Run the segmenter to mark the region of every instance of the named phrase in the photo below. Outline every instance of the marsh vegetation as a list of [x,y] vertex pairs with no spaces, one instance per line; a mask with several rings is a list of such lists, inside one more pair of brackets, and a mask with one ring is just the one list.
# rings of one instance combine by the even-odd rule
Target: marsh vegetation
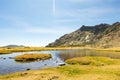
[[[67,63],[69,65],[63,66],[57,67],[57,66],[54,68],[46,68],[45,69],[46,65],[44,65],[44,70],[42,67],[42,70],[33,70],[21,72],[19,72],[11,74],[0,76],[0,80],[19,80],[23,79],[28,80],[70,80],[68,79],[73,80],[119,80],[120,78],[120,52],[105,50],[101,50],[83,49],[79,49],[81,50],[75,49],[76,50],[72,49],[74,50],[64,50],[56,51],[52,50],[48,51],[45,51],[45,53],[49,53],[51,54],[53,58],[51,59],[50,60],[54,63],[48,62],[49,63],[53,65],[56,64],[56,60],[61,59]],[[39,62],[38,62],[39,64],[41,63]],[[41,53],[43,53],[42,51]],[[16,54],[18,54],[17,52]],[[23,63],[22,65],[24,65]],[[31,77],[32,75],[32,79]],[[58,62],[59,64],[59,61]]]
[[77,65],[75,64],[80,65],[88,65],[101,66],[110,65],[115,64],[120,64],[119,61],[120,63],[120,60],[118,59],[112,59],[108,57],[97,57],[93,56],[95,57],[85,56],[87,57],[79,57],[73,58],[66,60],[67,63],[73,65]]
[[50,59],[52,57],[51,54],[22,54],[24,55],[20,55],[15,57],[15,61],[19,61],[24,62],[29,61],[33,61],[40,60],[38,61],[43,60]]
[[11,48],[7,47],[1,47],[0,50],[0,54],[7,54],[15,52],[25,52],[38,51],[42,51],[55,50],[67,50],[72,48],[70,47],[58,47],[54,48],[48,47],[15,47]]
[[60,67],[56,68],[48,68],[41,70],[33,70],[29,71],[19,72],[13,74],[3,75],[5,76],[0,76],[0,79],[3,80],[17,80],[15,79],[19,80],[23,79],[24,80],[119,80],[120,78],[120,59],[111,59],[107,57],[92,57],[88,56],[90,57],[82,57],[74,58],[66,60],[66,62],[70,64],[70,65]]

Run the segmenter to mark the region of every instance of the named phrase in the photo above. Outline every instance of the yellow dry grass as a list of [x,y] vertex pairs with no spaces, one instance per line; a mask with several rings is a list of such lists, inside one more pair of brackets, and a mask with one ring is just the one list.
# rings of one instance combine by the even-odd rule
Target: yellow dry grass
[[42,60],[48,59],[52,57],[51,54],[25,54],[17,56],[15,58],[16,61],[26,61],[39,60],[37,59]]
[[0,50],[0,54],[5,54],[15,52],[25,52],[34,51],[38,51],[51,50],[62,50],[75,49],[92,49],[98,51],[109,51],[116,52],[120,52],[120,47],[112,48],[102,49],[104,48],[98,48],[84,47],[21,47],[7,48],[2,48],[1,46]]
[[79,49],[77,48],[73,47],[75,48],[69,47],[55,47],[57,48],[53,47],[15,47],[13,48],[0,48],[0,54],[5,54],[15,52],[25,52],[34,51],[38,51],[51,50],[61,50],[74,49]]

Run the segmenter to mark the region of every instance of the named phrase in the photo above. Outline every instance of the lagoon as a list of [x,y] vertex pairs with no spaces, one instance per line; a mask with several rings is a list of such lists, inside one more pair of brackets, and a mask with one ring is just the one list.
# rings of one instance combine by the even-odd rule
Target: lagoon
[[[57,67],[58,65],[58,63],[59,63],[63,63],[63,61],[56,55],[58,54],[62,52],[63,51],[42,51],[38,52],[39,51],[35,52],[17,52],[10,54],[4,54],[0,55],[0,74],[4,74],[16,72],[20,71],[24,71],[28,69],[35,69],[33,70],[37,69],[41,69],[49,67]],[[46,54],[47,53],[52,55],[52,58],[48,60],[41,61],[29,62],[25,63],[17,62],[13,59],[10,58],[14,58],[14,57],[22,54],[26,54],[25,53],[29,54],[32,53],[39,53],[37,54],[41,53],[45,54],[44,53]],[[57,63],[55,61],[59,62]]]
[[[30,69],[31,70],[41,69],[51,67],[55,67],[59,66],[59,63],[65,63],[64,61],[67,59],[75,57],[90,56],[102,56],[107,57],[120,59],[120,52],[110,52],[104,51],[106,52],[101,51],[97,51],[88,49],[80,49],[76,50],[58,50],[42,51],[26,52],[16,52],[9,54],[1,54],[0,57],[0,75],[11,73],[21,71],[25,71]],[[41,53],[50,54],[52,55],[52,58],[48,60],[41,61],[27,62],[16,62],[13,58],[16,56],[23,54],[25,54],[25,53],[29,54],[34,53],[39,53],[37,54]]]

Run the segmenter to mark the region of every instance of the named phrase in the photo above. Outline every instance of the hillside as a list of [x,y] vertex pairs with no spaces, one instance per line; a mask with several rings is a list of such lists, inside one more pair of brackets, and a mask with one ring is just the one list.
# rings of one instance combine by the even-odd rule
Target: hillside
[[108,48],[111,47],[120,47],[120,22],[117,22],[111,25],[107,24],[101,24],[93,26],[84,26],[84,25],[79,29],[69,34],[66,34],[58,39],[54,42],[49,44],[49,45],[46,46],[49,47],[53,47],[68,46],[66,47],[71,46],[83,46],[98,47]]
[[20,47],[26,47],[22,45],[6,45],[8,46],[3,46],[9,48]]

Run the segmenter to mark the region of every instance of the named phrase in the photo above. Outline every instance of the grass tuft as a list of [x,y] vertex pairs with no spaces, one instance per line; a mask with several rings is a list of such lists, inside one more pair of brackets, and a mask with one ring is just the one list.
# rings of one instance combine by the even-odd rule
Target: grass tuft
[[66,61],[68,64],[77,65],[75,64],[84,65],[88,65],[101,66],[115,64],[119,64],[119,61],[117,59],[113,59],[106,57],[93,57],[87,56],[85,57],[79,57],[66,60]]
[[24,55],[20,55],[15,57],[15,61],[28,61],[41,60],[45,60],[51,58],[51,54],[22,54]]

